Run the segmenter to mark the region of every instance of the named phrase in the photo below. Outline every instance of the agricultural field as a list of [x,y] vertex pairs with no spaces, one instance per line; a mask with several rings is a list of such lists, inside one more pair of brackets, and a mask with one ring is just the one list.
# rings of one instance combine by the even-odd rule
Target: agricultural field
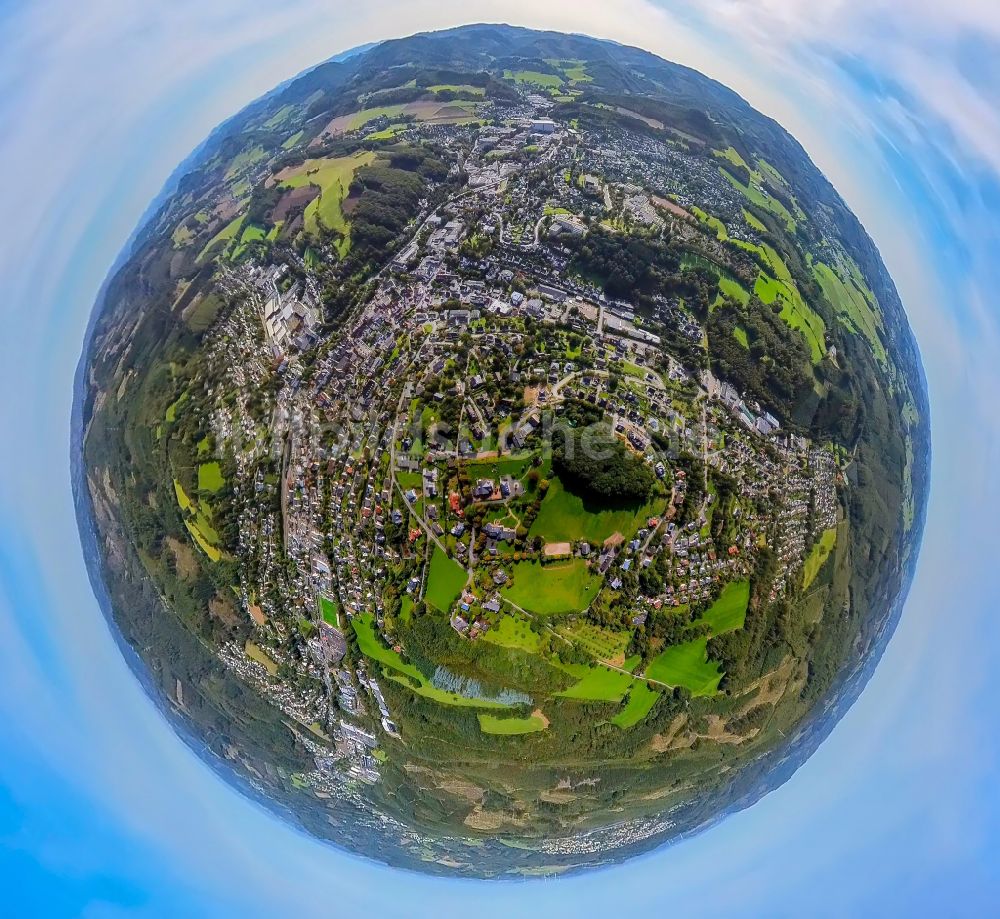
[[831,527],[822,533],[819,539],[812,548],[803,565],[803,590],[808,589],[816,578],[837,543],[838,527]]
[[420,695],[448,705],[501,709],[508,707],[502,703],[466,697],[434,687],[415,666],[405,663],[397,652],[385,647],[376,637],[373,614],[367,613],[352,618],[351,622],[358,640],[358,646],[364,656],[384,665],[386,675]]
[[565,698],[587,701],[597,701],[620,702],[635,681],[631,675],[599,666],[594,666],[576,684],[558,694]]
[[501,717],[486,713],[479,713],[478,718],[481,730],[488,734],[515,736],[546,730],[547,725],[546,719],[540,715],[533,714],[527,717]]
[[218,562],[222,559],[221,539],[212,522],[211,509],[207,501],[195,502],[188,496],[180,481],[174,480],[174,488],[178,504],[181,509],[184,524],[189,533],[199,547],[212,562]]
[[713,635],[717,635],[743,628],[750,596],[750,584],[748,580],[731,582],[726,585],[721,594],[708,611],[703,614],[699,621],[707,623],[711,626]]
[[695,696],[710,696],[717,692],[722,673],[718,663],[709,661],[707,651],[707,637],[668,648],[651,661],[645,672],[647,678],[672,686],[687,688]]
[[601,661],[605,661],[621,667],[625,661],[625,654],[630,638],[629,632],[606,629],[585,620],[573,620],[557,625],[556,633]]
[[342,244],[337,247],[343,256],[349,249],[349,226],[343,207],[356,171],[361,167],[371,165],[377,156],[372,152],[367,151],[348,156],[331,159],[312,159],[293,169],[279,173],[278,178],[284,187],[292,189],[310,185],[319,186],[320,194],[307,205],[304,214],[305,229],[309,232],[318,232],[319,224],[343,234]]
[[448,557],[439,547],[435,546],[428,571],[425,599],[427,603],[442,612],[448,612],[460,596],[467,581],[467,573],[458,563]]
[[411,118],[417,121],[435,124],[464,124],[475,120],[478,109],[477,102],[456,100],[448,101],[434,101],[428,100],[369,108],[334,118],[324,130],[324,134],[335,136],[360,130],[371,121],[382,117],[395,121],[401,119]]
[[869,298],[855,283],[852,278],[847,283],[824,262],[815,262],[812,267],[814,275],[822,290],[824,295],[837,312],[838,318],[853,331],[859,332],[867,339],[877,359],[884,364],[886,357],[886,352],[880,336],[882,325],[881,318]]
[[529,84],[548,89],[559,89],[566,82],[559,75],[528,70],[514,71],[506,70],[503,77],[519,84]]
[[580,558],[572,561],[543,565],[535,561],[517,563],[513,568],[512,580],[501,592],[502,596],[521,609],[542,615],[553,615],[580,612],[590,604],[600,588],[601,579],[590,572],[586,562]]
[[640,681],[635,681],[630,690],[625,704],[621,711],[611,719],[611,723],[622,729],[627,729],[641,722],[649,713],[661,695],[660,692],[650,689],[647,683]]
[[198,487],[199,491],[217,492],[223,488],[225,483],[219,462],[202,463],[198,469]]
[[758,207],[773,214],[785,223],[785,227],[789,233],[794,233],[797,226],[796,219],[780,201],[756,187],[752,184],[748,186],[743,184],[727,169],[721,168],[721,172],[724,177],[732,186],[743,194],[749,202]]

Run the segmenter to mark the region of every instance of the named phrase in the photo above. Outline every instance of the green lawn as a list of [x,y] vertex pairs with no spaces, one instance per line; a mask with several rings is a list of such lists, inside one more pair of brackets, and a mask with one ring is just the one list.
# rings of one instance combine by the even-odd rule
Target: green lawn
[[707,637],[668,648],[651,661],[645,672],[646,677],[669,685],[685,687],[695,696],[713,695],[717,690],[722,675],[719,663],[709,661],[707,653]]
[[512,580],[501,592],[503,596],[522,609],[544,615],[579,612],[588,607],[599,590],[601,579],[590,573],[585,560],[575,559],[570,561],[543,566],[537,562],[520,562],[513,567]]
[[803,566],[803,590],[808,589],[817,576],[836,544],[837,538],[837,527],[832,527],[822,533],[820,538],[813,547]]
[[505,709],[510,707],[502,703],[472,698],[441,690],[435,687],[428,682],[419,682],[415,678],[388,670],[383,670],[384,675],[389,679],[404,686],[416,694],[432,700],[441,704],[468,708]]
[[467,573],[458,563],[447,556],[439,547],[435,545],[428,571],[425,598],[427,603],[443,612],[448,612],[460,596],[467,581]]
[[526,717],[509,717],[505,718],[486,713],[480,713],[478,716],[480,727],[483,733],[498,735],[519,735],[541,731],[547,727],[546,722],[540,717],[534,715]]
[[647,518],[663,510],[662,501],[655,501],[645,506],[634,508],[600,510],[596,509],[586,509],[582,498],[568,491],[556,476],[551,482],[538,514],[529,531],[529,537],[540,536],[545,542],[573,542],[584,539],[598,546],[617,531],[627,540],[631,538]]
[[576,684],[561,692],[557,695],[567,698],[590,701],[599,701],[620,702],[634,681],[630,675],[603,667],[597,666],[590,669]]
[[530,469],[534,454],[528,453],[511,456],[504,456],[496,459],[476,460],[469,461],[467,467],[471,478],[491,478],[495,480],[505,476],[509,476],[515,479],[522,479]]
[[500,620],[498,624],[492,628],[483,636],[482,640],[507,648],[521,650],[531,654],[537,652],[541,638],[531,627],[530,623],[510,615],[505,615]]
[[724,150],[714,150],[713,154],[728,161],[738,167],[743,167],[750,171],[751,169],[739,152],[731,146]]
[[622,730],[629,728],[641,722],[649,713],[662,693],[650,689],[646,683],[638,681],[632,686],[625,707],[610,721]]
[[221,468],[219,462],[212,462],[199,465],[198,472],[198,487],[199,491],[217,492],[224,486],[225,480],[222,474]]
[[[763,303],[772,304],[780,300],[782,305],[781,318],[792,328],[801,332],[809,345],[813,362],[818,363],[823,357],[826,351],[825,340],[825,324],[820,316],[805,303],[791,279],[786,281],[761,270],[755,286],[755,293]],[[772,265],[788,270],[779,256]]]
[[750,588],[749,580],[727,583],[720,596],[706,613],[701,617],[701,621],[708,623],[711,627],[713,635],[717,635],[742,628],[744,624],[749,600]]
[[743,348],[749,350],[749,344],[746,330],[742,326],[736,325],[733,330],[733,335]]

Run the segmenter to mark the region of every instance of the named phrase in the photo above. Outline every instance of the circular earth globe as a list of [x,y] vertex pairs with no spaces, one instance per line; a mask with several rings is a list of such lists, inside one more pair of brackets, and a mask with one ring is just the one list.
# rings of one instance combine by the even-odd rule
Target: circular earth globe
[[217,129],[173,178],[105,288],[85,355],[80,525],[107,611],[146,686],[185,738],[232,781],[313,834],[390,864],[474,876],[533,874],[608,864],[703,827],[773,789],[802,762],[856,697],[890,636],[911,578],[926,503],[927,403],[918,354],[900,302],[874,245],[843,201],[789,135],[717,82],[638,50],[578,36],[478,25],[384,43],[316,67],[259,100]]

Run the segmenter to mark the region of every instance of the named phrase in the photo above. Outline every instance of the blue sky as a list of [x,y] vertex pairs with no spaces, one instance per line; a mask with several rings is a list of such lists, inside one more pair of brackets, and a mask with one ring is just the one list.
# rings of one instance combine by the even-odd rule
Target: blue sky
[[[618,909],[712,916],[983,914],[1000,899],[1000,735],[996,727],[1000,633],[994,586],[1000,495],[1000,325],[993,292],[1000,290],[1000,67],[1000,15],[990,0],[832,0],[819,9],[804,0],[724,0],[656,5],[646,0],[523,2],[376,0],[351,7],[312,0],[136,3],[131,0],[40,0],[18,5],[0,0],[0,168],[4,177],[0,229],[0,476],[0,876],[11,913],[45,915],[346,915],[567,915]],[[933,410],[934,462],[931,502],[918,576],[898,631],[866,692],[810,761],[782,788],[704,835],[620,867],[566,880],[515,884],[442,881],[396,872],[348,856],[297,834],[226,786],[182,744],[150,704],[118,652],[93,600],[79,549],[67,470],[72,379],[94,295],[125,239],[172,169],[218,122],[279,81],[341,50],[376,39],[480,19],[580,31],[637,44],[719,78],[790,129],[854,208],[877,242],[896,281],[923,351]]]

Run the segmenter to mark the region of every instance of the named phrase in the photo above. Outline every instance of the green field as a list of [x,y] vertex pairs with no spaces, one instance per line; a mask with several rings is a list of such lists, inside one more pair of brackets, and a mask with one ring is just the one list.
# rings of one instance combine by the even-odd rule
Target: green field
[[439,547],[435,545],[427,576],[425,599],[428,604],[443,612],[448,612],[460,596],[467,581],[467,573],[458,563],[447,556]]
[[222,489],[225,483],[219,462],[211,462],[209,463],[201,464],[198,469],[198,487],[199,491],[206,491],[214,493]]
[[727,228],[721,219],[711,215],[696,206],[691,206],[690,211],[709,227],[714,230],[719,241],[724,241],[729,238]]
[[759,232],[766,232],[767,228],[755,215],[745,208],[743,212],[745,218],[749,226]]
[[343,234],[343,238],[338,245],[338,250],[342,256],[349,250],[349,225],[343,210],[343,203],[348,194],[355,173],[359,168],[370,165],[375,159],[375,154],[369,151],[330,159],[310,159],[300,166],[295,174],[283,180],[283,187],[296,188],[308,185],[318,186],[321,194],[308,204],[304,213],[304,227],[309,232],[317,232],[320,224]]
[[186,513],[182,514],[183,523],[191,536],[209,559],[214,562],[218,562],[222,557],[222,553],[219,547],[221,539],[218,533],[214,528],[211,519],[211,510],[206,500],[197,505],[187,494],[179,480],[174,480],[174,489],[178,504],[183,512],[194,512],[194,520]]
[[597,701],[620,702],[628,691],[634,680],[629,674],[603,667],[597,666],[590,669],[576,684],[557,694],[566,698],[589,701]]
[[530,653],[536,653],[539,647],[540,637],[531,627],[530,623],[510,615],[505,615],[500,620],[498,624],[492,628],[483,636],[482,640],[507,648],[521,650]]
[[637,724],[646,717],[660,697],[661,693],[650,689],[645,682],[636,681],[631,688],[626,704],[623,708],[615,717],[611,719],[611,723],[622,729],[627,729]]
[[522,84],[526,83],[546,88],[558,89],[563,85],[564,81],[562,77],[558,75],[527,70],[515,71],[506,70],[503,77],[507,80],[512,80],[518,84]]
[[485,96],[485,88],[479,87],[468,84],[436,84],[427,87],[427,91],[436,93],[444,91],[448,91],[456,93],[465,93],[477,96]]
[[734,327],[732,334],[743,348],[749,350],[749,343],[746,330],[741,326],[738,325]]
[[319,601],[320,612],[324,621],[335,627],[338,625],[338,619],[339,605],[333,600],[322,596]]
[[755,287],[755,293],[763,303],[772,304],[779,300],[782,304],[781,318],[792,328],[802,332],[810,348],[813,363],[818,363],[826,353],[825,338],[825,324],[820,316],[805,303],[798,290],[785,263],[770,246],[759,247],[774,269],[774,277],[762,270],[759,275]]
[[821,534],[820,538],[812,548],[803,565],[803,590],[808,589],[819,573],[836,544],[837,538],[837,527],[832,527]]
[[267,155],[262,147],[258,145],[249,150],[243,151],[236,156],[230,163],[225,175],[225,180],[228,181],[236,176],[243,171],[264,159]]
[[202,262],[212,248],[220,242],[230,243],[237,235],[241,230],[245,217],[243,216],[238,216],[220,230],[204,247],[197,257],[196,262]]
[[503,709],[509,707],[502,703],[469,698],[438,689],[430,684],[420,671],[413,665],[404,663],[399,654],[381,644],[375,633],[372,614],[366,613],[352,618],[352,625],[357,636],[360,650],[367,657],[384,665],[386,675],[415,693],[443,704],[480,708]]
[[727,583],[720,596],[706,613],[699,620],[711,625],[713,636],[743,628],[749,600],[750,590],[749,580]]
[[530,612],[546,615],[579,612],[587,608],[599,590],[601,579],[591,574],[584,559],[575,559],[571,561],[543,566],[537,562],[520,562],[514,566],[512,582],[502,589],[501,594],[517,606]]
[[877,359],[884,363],[886,358],[886,352],[878,333],[882,327],[881,317],[873,305],[874,297],[871,301],[852,279],[846,284],[829,265],[819,262],[813,264],[813,273],[822,290],[824,295],[837,312],[838,318],[853,332],[862,334],[868,341]]
[[282,144],[282,149],[288,150],[295,146],[302,138],[304,134],[304,130],[299,130],[285,140]]
[[735,279],[722,275],[719,279],[720,299],[724,296],[729,297],[745,305],[749,303],[751,294],[744,286]]
[[584,650],[598,660],[611,662],[619,666],[623,660],[631,637],[629,632],[606,629],[585,620],[576,619],[559,625],[556,630],[558,634]]
[[587,510],[582,498],[567,490],[556,476],[551,482],[538,514],[529,531],[529,537],[540,536],[545,542],[573,542],[585,539],[595,545],[600,545],[609,537],[619,531],[627,541],[645,523],[646,519],[662,510],[662,502],[654,502],[638,508],[627,509]]
[[645,672],[647,678],[673,686],[685,687],[695,696],[714,695],[717,691],[722,674],[718,663],[709,661],[707,653],[707,637],[668,648],[651,661]]
[[750,171],[752,171],[740,153],[731,146],[724,150],[714,150],[712,154],[726,160],[737,167],[743,167]]
[[511,456],[504,456],[496,459],[474,460],[469,461],[467,466],[470,477],[477,478],[489,478],[498,479],[504,476],[509,476],[515,479],[522,479],[530,469],[534,454],[528,453]]
[[772,213],[784,222],[789,233],[794,233],[796,229],[796,220],[783,204],[775,198],[766,194],[753,185],[748,186],[744,185],[731,173],[726,168],[720,168],[722,175],[754,205]]
[[534,715],[526,717],[511,717],[505,718],[486,713],[479,713],[478,718],[482,733],[497,735],[507,735],[511,736],[532,733],[544,730],[547,726],[545,720],[540,717]]

